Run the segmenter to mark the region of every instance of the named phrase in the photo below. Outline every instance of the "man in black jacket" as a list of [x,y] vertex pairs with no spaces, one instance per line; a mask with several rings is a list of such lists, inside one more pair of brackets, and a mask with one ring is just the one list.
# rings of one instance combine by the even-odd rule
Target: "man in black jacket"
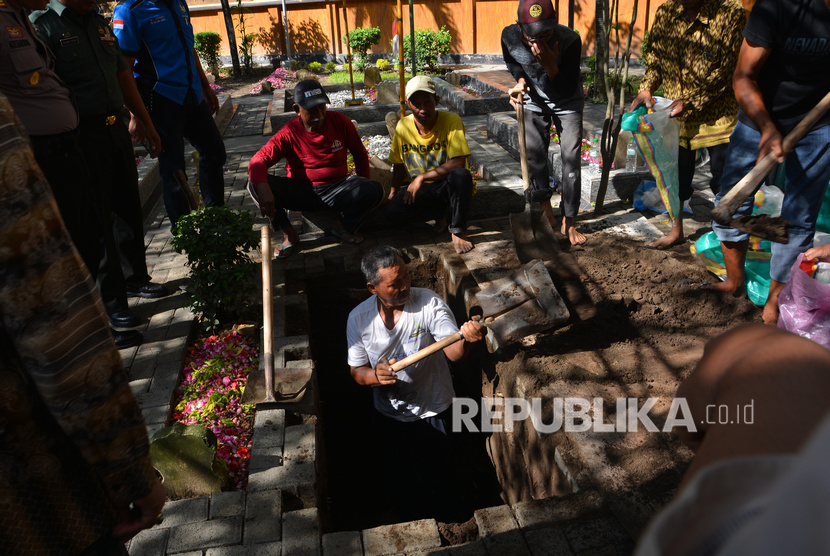
[[[520,0],[517,24],[506,27],[502,33],[502,46],[504,58],[508,69],[524,92],[523,102],[527,105],[524,113],[531,201],[539,202],[553,225],[554,219],[550,201],[552,193],[547,158],[550,141],[550,127],[553,122],[559,135],[562,161],[562,201],[560,209],[563,218],[561,231],[573,245],[584,243],[587,239],[574,227],[574,219],[579,209],[581,190],[581,170],[582,116],[584,102],[580,69],[581,39],[576,32],[558,23],[556,14],[550,0]],[[511,102],[515,107],[516,100],[511,96]]]

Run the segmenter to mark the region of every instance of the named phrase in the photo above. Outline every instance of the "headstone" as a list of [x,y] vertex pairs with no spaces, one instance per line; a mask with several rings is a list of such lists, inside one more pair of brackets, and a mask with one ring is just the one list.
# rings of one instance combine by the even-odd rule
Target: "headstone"
[[262,90],[261,91],[262,94],[272,94],[273,91],[271,83],[267,80],[263,80],[261,83]]
[[400,99],[399,84],[396,80],[384,80],[377,84],[376,88],[377,92],[377,104],[393,104],[399,102]]
[[161,474],[167,496],[173,498],[193,497],[221,491],[228,481],[228,470],[225,462],[216,456],[217,438],[213,432],[201,425],[186,425],[178,422],[160,430],[152,437],[150,444],[150,452],[154,467]]
[[364,86],[366,89],[375,88],[382,80],[381,76],[380,71],[377,67],[373,66],[366,66],[364,73]]
[[293,112],[293,90],[285,89],[284,103],[283,112]]
[[394,139],[394,135],[398,121],[400,120],[400,115],[396,112],[388,112],[385,117],[385,121],[390,139]]

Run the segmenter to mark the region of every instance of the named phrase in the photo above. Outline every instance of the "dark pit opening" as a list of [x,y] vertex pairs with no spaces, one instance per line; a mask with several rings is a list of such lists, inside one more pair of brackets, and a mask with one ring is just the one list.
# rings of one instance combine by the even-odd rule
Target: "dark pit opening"
[[[358,384],[351,378],[347,361],[346,325],[349,312],[369,296],[362,277],[357,274],[345,274],[336,279],[324,278],[306,281],[311,326],[309,332],[311,352],[315,364],[319,395],[322,444],[318,460],[321,475],[325,476],[320,507],[325,532],[362,530],[382,525],[424,518],[437,518],[444,544],[458,544],[474,540],[479,536],[472,514],[477,509],[502,504],[498,480],[486,449],[487,435],[466,432],[452,439],[460,454],[455,459],[456,475],[464,482],[455,519],[443,520],[436,517],[444,509],[433,499],[413,500],[413,513],[403,516],[389,500],[389,494],[404,490],[410,477],[378,469],[378,461],[389,461],[389,443],[379,436],[372,389]],[[478,399],[482,394],[482,360],[487,354],[482,341],[479,351],[475,351],[459,364],[451,365],[456,396]],[[412,260],[409,264],[414,286],[426,287],[443,294],[443,272],[439,272],[437,262]],[[464,315],[456,315],[457,321],[462,322]]]

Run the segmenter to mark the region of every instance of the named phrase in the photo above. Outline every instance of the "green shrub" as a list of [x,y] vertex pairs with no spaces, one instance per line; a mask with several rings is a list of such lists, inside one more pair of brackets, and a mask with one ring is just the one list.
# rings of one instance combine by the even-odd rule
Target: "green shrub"
[[[428,29],[417,29],[415,33],[415,43],[416,65],[417,72],[420,73],[426,70],[434,72],[439,69],[439,60],[440,56],[449,52],[451,39],[450,34],[443,25],[440,30]],[[410,51],[411,38],[408,35],[402,38],[402,45],[404,50],[405,64],[410,67],[412,63]]]
[[331,72],[335,71],[336,67],[336,64],[333,62],[327,62],[325,66],[327,71]]
[[314,61],[308,64],[308,68],[311,72],[315,73],[319,73],[322,67],[322,63]]
[[203,64],[209,71],[215,75],[218,73],[219,53],[222,38],[218,33],[210,31],[196,33],[194,39],[195,39],[194,46],[200,57]]
[[248,252],[257,246],[259,235],[253,228],[253,214],[249,211],[240,211],[222,207],[207,207],[181,217],[177,223],[177,230],[171,240],[171,246],[177,251],[187,254],[187,265],[192,269],[186,289],[192,296],[191,307],[207,331],[216,330],[227,324],[255,318],[255,310],[259,297],[256,276],[256,265],[249,259]]
[[360,28],[354,29],[348,32],[346,37],[343,38],[345,43],[348,38],[348,43],[352,51],[356,56],[355,64],[359,71],[364,71],[367,61],[367,54],[369,49],[374,45],[378,44],[380,39],[380,30],[377,26],[376,27]]
[[643,39],[641,43],[640,56],[641,60],[645,60],[646,53],[647,53],[650,41],[650,34],[647,30],[644,34]]
[[385,69],[389,67],[390,63],[388,60],[381,58],[376,61],[376,65],[379,70],[382,71],[387,70]]

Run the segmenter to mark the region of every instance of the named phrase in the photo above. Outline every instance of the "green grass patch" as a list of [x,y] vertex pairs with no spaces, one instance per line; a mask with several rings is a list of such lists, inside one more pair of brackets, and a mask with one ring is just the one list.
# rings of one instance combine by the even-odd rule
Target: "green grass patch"
[[[333,84],[338,83],[347,83],[350,81],[348,69],[345,71],[337,71],[328,75],[328,82]],[[399,71],[387,71],[385,72],[381,72],[381,76],[383,80],[392,79],[399,79]],[[354,71],[353,73],[355,82],[362,81],[363,77],[363,72]],[[404,78],[407,81],[412,78],[411,72],[406,72]]]

